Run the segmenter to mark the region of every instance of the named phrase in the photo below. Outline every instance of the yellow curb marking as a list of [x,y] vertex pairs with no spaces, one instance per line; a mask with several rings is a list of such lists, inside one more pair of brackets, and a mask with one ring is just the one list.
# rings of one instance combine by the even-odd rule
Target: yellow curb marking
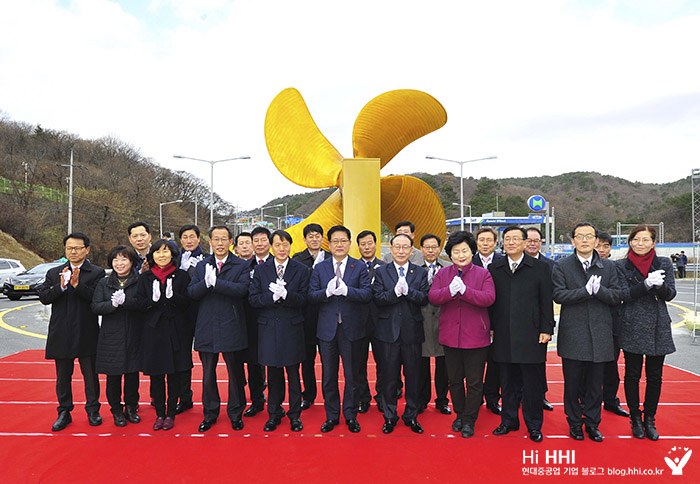
[[10,309],[0,312],[0,327],[5,329],[16,333],[41,339],[47,339],[47,336],[40,334],[27,331],[12,326],[8,324],[4,321],[4,316],[9,313],[13,311],[20,310],[24,308],[37,305],[42,303],[32,303],[29,304]]

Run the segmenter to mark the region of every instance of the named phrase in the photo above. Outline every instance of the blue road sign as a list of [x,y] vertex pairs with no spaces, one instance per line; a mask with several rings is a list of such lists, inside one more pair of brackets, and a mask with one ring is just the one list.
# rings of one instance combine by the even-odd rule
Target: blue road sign
[[546,207],[546,201],[542,196],[538,195],[534,195],[528,198],[527,204],[530,209],[534,211],[544,211]]

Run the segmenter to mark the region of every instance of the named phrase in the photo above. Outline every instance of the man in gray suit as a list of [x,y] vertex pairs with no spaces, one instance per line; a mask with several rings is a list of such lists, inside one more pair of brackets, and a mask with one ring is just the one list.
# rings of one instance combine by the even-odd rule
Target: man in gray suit
[[[589,223],[578,223],[571,232],[571,241],[575,248],[575,253],[556,262],[552,273],[553,297],[561,306],[557,347],[561,357],[565,385],[564,390],[564,408],[570,428],[570,436],[576,440],[584,440],[583,424],[591,440],[601,442],[603,437],[598,427],[601,420],[603,374],[605,363],[614,359],[612,306],[619,304],[619,283],[615,264],[599,256],[595,249],[598,237],[597,230]],[[580,397],[584,377],[586,382],[583,401]]]
[[[400,221],[395,226],[395,235],[404,234],[408,236],[411,240],[415,240],[415,225],[409,221]],[[421,267],[424,263],[424,258],[422,252],[415,247],[412,248],[408,261]],[[391,252],[387,252],[382,258],[385,263],[389,263],[393,261],[393,257]]]

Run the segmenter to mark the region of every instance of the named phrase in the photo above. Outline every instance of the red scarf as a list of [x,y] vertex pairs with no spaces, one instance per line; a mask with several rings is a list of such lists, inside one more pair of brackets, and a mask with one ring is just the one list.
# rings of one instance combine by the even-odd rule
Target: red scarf
[[155,265],[151,269],[152,273],[159,279],[162,284],[165,284],[166,278],[177,269],[171,261],[168,265],[162,268],[159,266]]
[[648,253],[642,256],[638,255],[633,251],[629,251],[628,258],[632,263],[642,274],[645,278],[648,277],[649,270],[651,266],[653,259],[655,255],[655,250],[651,249]]

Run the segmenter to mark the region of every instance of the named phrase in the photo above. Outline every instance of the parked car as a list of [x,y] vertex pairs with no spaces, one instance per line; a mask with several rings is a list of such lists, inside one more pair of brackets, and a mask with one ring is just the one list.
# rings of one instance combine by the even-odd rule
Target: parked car
[[26,269],[19,260],[3,258],[0,258],[0,288],[2,285],[9,276],[15,275],[20,273],[26,271]]
[[48,270],[54,267],[62,265],[64,262],[50,262],[37,265],[28,270],[9,277],[3,284],[3,292],[9,299],[14,301],[18,300],[23,296],[34,295],[38,295],[38,288],[44,281]]

